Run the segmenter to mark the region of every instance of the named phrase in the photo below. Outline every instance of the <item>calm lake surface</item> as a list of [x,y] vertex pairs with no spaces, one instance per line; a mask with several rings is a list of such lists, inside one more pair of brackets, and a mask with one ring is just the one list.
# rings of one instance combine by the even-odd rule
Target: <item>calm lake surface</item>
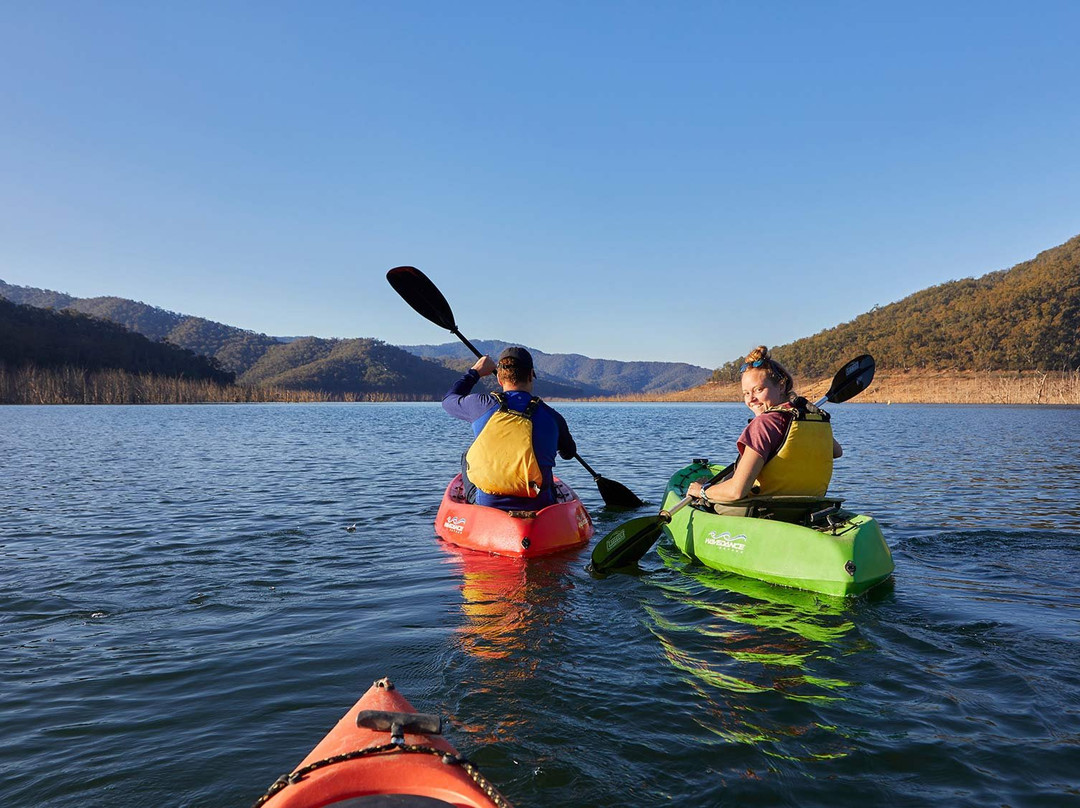
[[[1080,409],[861,405],[831,407],[844,452],[831,491],[880,521],[896,562],[895,581],[861,598],[842,600],[784,589],[712,572],[685,560],[666,540],[643,559],[640,574],[594,579],[584,570],[591,550],[526,564],[452,549],[435,538],[432,519],[470,433],[434,404],[360,404],[100,407],[0,407],[0,739],[0,789],[3,806],[248,806],[297,763],[376,678],[389,675],[416,707],[448,718],[448,737],[518,806],[806,805],[1063,806],[1080,800]],[[696,456],[726,462],[749,412],[740,405],[575,404],[559,404],[589,465],[648,500],[648,507],[628,514],[606,510],[590,476],[576,463],[560,463],[557,472],[576,488],[596,520],[597,540],[627,518],[655,512],[668,476]]]

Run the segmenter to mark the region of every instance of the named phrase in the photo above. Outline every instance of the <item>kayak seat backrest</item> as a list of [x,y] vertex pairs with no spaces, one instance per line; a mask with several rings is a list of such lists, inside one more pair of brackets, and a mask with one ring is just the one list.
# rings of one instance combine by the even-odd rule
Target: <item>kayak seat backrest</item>
[[839,512],[843,499],[830,497],[774,496],[772,497],[753,497],[742,500],[738,504],[746,504],[748,508],[747,516],[768,519],[807,526],[827,524],[828,516]]

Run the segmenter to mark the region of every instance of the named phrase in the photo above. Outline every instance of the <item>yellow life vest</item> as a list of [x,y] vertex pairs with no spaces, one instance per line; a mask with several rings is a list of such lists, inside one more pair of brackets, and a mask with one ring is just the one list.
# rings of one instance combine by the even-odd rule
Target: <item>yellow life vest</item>
[[466,453],[466,466],[468,477],[476,487],[487,494],[535,498],[541,490],[543,478],[533,445],[533,429],[532,416],[541,400],[534,396],[523,413],[508,408],[504,394],[494,393],[500,406],[489,418]]
[[757,496],[824,496],[831,479],[833,464],[833,434],[828,414],[806,403],[803,399],[795,402],[795,408],[785,407],[768,408],[765,412],[780,412],[789,418],[786,435],[777,453],[764,464],[756,482],[758,489]]

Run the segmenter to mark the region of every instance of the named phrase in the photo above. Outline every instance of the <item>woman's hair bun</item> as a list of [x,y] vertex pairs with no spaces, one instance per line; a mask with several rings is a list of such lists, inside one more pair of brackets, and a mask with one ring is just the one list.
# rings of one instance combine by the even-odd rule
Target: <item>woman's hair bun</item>
[[770,359],[769,350],[766,346],[761,345],[751,351],[745,358],[745,363],[752,363],[757,361]]

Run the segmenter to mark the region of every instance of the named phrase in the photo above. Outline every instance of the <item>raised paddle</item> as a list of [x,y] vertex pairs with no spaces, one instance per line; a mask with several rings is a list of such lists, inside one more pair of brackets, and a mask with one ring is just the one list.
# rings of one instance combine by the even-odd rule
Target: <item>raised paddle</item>
[[[661,510],[658,515],[638,518],[624,523],[609,534],[594,547],[591,560],[591,570],[601,574],[635,564],[645,555],[660,536],[664,526],[670,522],[672,515],[690,503],[693,497],[686,496],[668,510]],[[826,402],[839,403],[849,400],[867,387],[873,379],[875,368],[875,361],[869,354],[864,354],[847,363],[835,376],[828,392],[814,404],[820,406]],[[721,479],[733,468],[733,464],[712,479]]]
[[[430,321],[454,334],[478,358],[482,357],[481,353],[458,329],[450,305],[440,291],[429,278],[417,268],[409,266],[399,266],[388,271],[387,280],[403,299],[416,311]],[[601,496],[607,506],[625,508],[637,508],[645,503],[621,483],[603,477],[592,469],[578,454],[574,458],[592,475]]]

